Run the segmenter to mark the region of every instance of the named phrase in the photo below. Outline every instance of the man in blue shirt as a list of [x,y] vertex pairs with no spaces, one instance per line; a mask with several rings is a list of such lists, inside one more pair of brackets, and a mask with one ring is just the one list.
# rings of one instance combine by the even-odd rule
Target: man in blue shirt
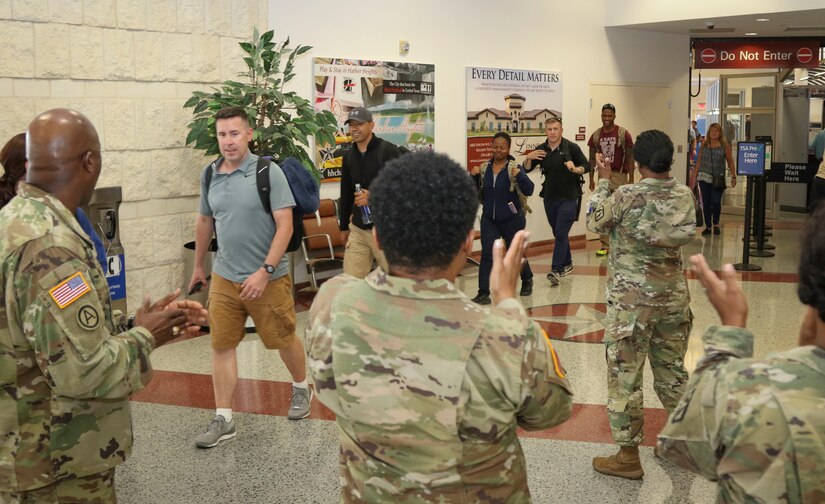
[[[237,379],[236,347],[244,337],[247,316],[253,319],[258,334],[266,349],[277,349],[293,380],[293,392],[288,417],[294,420],[308,417],[312,393],[307,383],[303,342],[295,334],[296,319],[288,267],[287,246],[292,234],[292,208],[296,205],[281,168],[272,163],[269,170],[271,215],[264,211],[257,191],[256,172],[258,157],[248,150],[254,134],[243,107],[226,107],[216,114],[216,131],[222,158],[213,167],[209,166],[202,173],[200,208],[195,231],[195,265],[189,287],[191,291],[197,284],[206,285],[208,281],[203,267],[206,252],[215,230],[219,239],[219,247],[213,269],[209,297],[210,336],[213,349],[213,384],[217,411],[207,430],[196,438],[196,447],[209,448],[236,435],[232,414],[232,406]],[[206,172],[213,168],[212,178],[206,188]]]

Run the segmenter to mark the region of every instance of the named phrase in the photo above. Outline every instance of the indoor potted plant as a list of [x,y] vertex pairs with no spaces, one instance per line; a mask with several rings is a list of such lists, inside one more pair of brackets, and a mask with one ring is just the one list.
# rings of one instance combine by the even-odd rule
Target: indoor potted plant
[[211,92],[195,91],[184,107],[193,109],[193,120],[188,126],[187,144],[204,151],[206,156],[220,155],[215,131],[214,116],[217,111],[226,106],[243,106],[253,123],[254,137],[249,149],[260,155],[269,155],[276,159],[297,158],[319,180],[320,174],[307,151],[309,147],[309,138],[314,136],[321,145],[335,144],[334,134],[338,127],[335,116],[329,111],[318,112],[310,101],[299,96],[294,91],[284,92],[284,87],[294,76],[294,62],[296,57],[310,50],[310,46],[289,47],[289,38],[279,43],[272,42],[274,29],[261,34],[254,28],[251,42],[239,42],[246,55],[244,59],[248,70],[239,74],[243,81],[226,80]]

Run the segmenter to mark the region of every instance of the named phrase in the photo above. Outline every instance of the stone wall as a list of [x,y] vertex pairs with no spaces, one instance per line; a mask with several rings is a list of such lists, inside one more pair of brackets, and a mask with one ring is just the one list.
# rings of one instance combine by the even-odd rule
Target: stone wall
[[97,187],[122,185],[124,202],[121,208],[121,239],[126,252],[128,304],[133,311],[146,293],[158,297],[183,283],[183,242],[194,240],[194,222],[199,190],[198,175],[206,161],[200,152],[184,146],[191,109],[181,108],[193,90],[208,89],[212,84],[234,77],[245,68],[237,41],[250,39],[254,25],[263,31],[268,27],[268,0],[0,0],[0,108],[3,112],[0,124],[0,145],[16,133],[23,131],[36,114],[54,107],[70,107],[85,113],[97,127],[103,149],[103,170]]

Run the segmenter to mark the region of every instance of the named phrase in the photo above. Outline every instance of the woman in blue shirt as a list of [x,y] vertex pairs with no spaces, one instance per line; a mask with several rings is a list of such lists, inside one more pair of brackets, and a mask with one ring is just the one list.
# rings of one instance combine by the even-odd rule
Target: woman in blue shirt
[[[482,205],[481,230],[482,253],[479,274],[479,291],[473,301],[481,305],[491,304],[489,285],[490,275],[492,267],[492,251],[495,240],[502,237],[508,246],[517,231],[525,229],[526,225],[525,209],[521,203],[519,192],[528,197],[534,190],[534,184],[527,175],[523,167],[515,162],[514,158],[510,155],[511,139],[507,133],[499,132],[494,135],[492,143],[493,157],[485,164],[472,168],[470,172],[479,185]],[[520,291],[521,296],[532,295],[533,275],[529,264],[525,258],[521,276],[522,283]]]

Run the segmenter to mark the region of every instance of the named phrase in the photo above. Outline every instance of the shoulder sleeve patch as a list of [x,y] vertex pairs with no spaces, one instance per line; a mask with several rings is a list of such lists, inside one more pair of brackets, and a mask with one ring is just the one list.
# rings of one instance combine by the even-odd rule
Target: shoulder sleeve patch
[[63,309],[87,293],[91,291],[91,288],[81,272],[77,272],[65,280],[64,280],[49,290],[50,295],[60,309]]
[[559,378],[563,379],[567,376],[561,365],[557,354],[553,346],[549,337],[545,331],[541,329],[544,338],[546,342],[553,361],[553,369],[555,373]]

